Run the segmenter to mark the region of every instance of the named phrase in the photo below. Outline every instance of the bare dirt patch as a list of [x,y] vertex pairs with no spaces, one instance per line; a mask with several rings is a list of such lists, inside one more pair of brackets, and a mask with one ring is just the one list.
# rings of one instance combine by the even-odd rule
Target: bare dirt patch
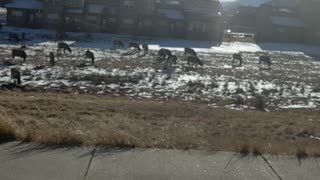
[[160,101],[141,99],[130,100],[124,97],[113,97],[106,95],[83,95],[30,92],[8,92],[0,91],[0,134],[13,134],[18,140],[32,141],[49,144],[69,144],[92,145],[98,144],[147,148],[151,147],[162,148],[194,149],[214,151],[219,150],[241,152],[245,150],[254,153],[293,154],[304,152],[309,155],[315,155],[320,153],[320,141],[313,137],[320,137],[320,111],[301,109],[288,109],[269,112],[255,111],[246,111],[242,112],[224,108],[213,108],[197,102],[176,100]]

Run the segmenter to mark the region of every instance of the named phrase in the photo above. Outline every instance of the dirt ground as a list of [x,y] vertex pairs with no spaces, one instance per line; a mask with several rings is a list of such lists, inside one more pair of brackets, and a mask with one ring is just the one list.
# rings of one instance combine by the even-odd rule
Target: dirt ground
[[145,148],[151,147],[162,148],[195,149],[211,151],[221,150],[226,151],[245,151],[278,154],[291,154],[304,153],[315,156],[319,156],[320,152],[320,131],[320,111],[301,109],[288,109],[269,112],[255,111],[237,111],[225,108],[213,108],[207,105],[193,101],[172,100],[166,101],[157,101],[149,99],[129,99],[125,97],[116,97],[109,95],[84,95],[36,92],[0,91],[0,128],[13,127],[16,138],[28,141],[30,140],[43,143],[72,143],[89,145],[98,144],[124,146],[131,146]]

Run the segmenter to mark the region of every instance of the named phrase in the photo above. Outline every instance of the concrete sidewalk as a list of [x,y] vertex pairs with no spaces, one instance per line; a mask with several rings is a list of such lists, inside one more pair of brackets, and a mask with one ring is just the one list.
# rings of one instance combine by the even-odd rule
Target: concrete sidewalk
[[216,179],[237,180],[235,179],[252,180],[284,179],[293,180],[316,180],[320,179],[320,167],[317,159],[310,158],[299,161],[294,157],[285,156],[275,157],[266,155],[254,157],[250,156],[243,157],[239,154],[228,152],[207,153],[198,151],[189,151],[167,150],[154,149],[96,148],[75,148],[56,146],[47,146],[36,144],[27,144],[15,142],[0,145],[0,179],[7,180],[96,180],[104,179],[129,180],[150,180],[156,179],[171,180],[181,179],[185,180],[204,179],[212,180]]

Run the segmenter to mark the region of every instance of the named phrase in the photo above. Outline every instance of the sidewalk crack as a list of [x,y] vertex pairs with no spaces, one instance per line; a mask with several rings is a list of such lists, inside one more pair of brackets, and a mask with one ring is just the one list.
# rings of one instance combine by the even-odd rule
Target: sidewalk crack
[[83,180],[86,180],[91,166],[93,160],[96,150],[97,147],[95,147],[92,152],[91,155],[87,168],[84,176]]
[[279,179],[280,180],[284,180],[282,178],[276,171],[264,156],[262,154],[260,155],[262,158],[270,168],[276,175]]

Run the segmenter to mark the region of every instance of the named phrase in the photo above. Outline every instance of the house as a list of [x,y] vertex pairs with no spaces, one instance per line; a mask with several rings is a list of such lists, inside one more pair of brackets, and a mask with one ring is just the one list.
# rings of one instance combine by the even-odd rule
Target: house
[[306,28],[305,29],[305,33],[304,40],[306,43],[313,44],[320,44],[320,25],[319,21],[320,13],[319,8],[320,10],[320,1],[318,0],[301,0],[300,4],[299,5],[299,15],[304,23],[305,23]]
[[264,4],[258,8],[257,12],[256,35],[256,40],[259,41],[285,42],[292,43],[303,43],[304,41],[305,28],[305,24],[300,18],[297,13],[294,9],[286,8],[282,6],[275,6],[274,2]]
[[154,24],[154,33],[158,36],[167,37],[184,38],[185,36],[185,15],[183,11],[183,6],[182,2],[178,1],[168,0],[166,1],[158,2],[156,5],[156,13],[154,19],[155,19]]
[[43,3],[39,1],[35,0],[27,0],[29,1],[21,0],[15,0],[11,1],[7,4],[5,6],[7,9],[7,24],[12,26],[25,27],[38,28],[42,27],[42,23],[43,15],[42,10],[43,12]]
[[218,0],[200,0],[196,1],[192,0],[184,0],[184,6],[186,29],[186,39],[198,39],[202,40],[209,39],[220,39],[222,36],[222,24],[221,5]]
[[[49,19],[44,19],[44,22],[50,22],[49,26],[54,28],[58,27],[60,31],[64,30],[65,31],[81,31],[82,29],[82,22],[84,10],[84,0],[67,0],[69,1],[61,0],[43,0],[44,4],[45,2],[44,16],[48,18]],[[57,24],[54,23],[57,22]]]
[[230,30],[233,32],[252,33],[256,33],[256,20],[257,8],[252,6],[240,6],[235,9],[233,9],[227,12],[224,13],[226,14],[225,16],[229,18],[225,20],[227,21],[227,25],[226,23],[226,29]]
[[[200,0],[196,1],[190,0],[67,0],[12,0],[13,2],[6,5],[9,10],[8,17],[8,22],[11,26],[34,27],[30,25],[36,25],[40,28],[54,29],[58,31],[72,31],[116,33],[133,35],[183,38],[199,40],[215,40],[220,38],[222,30],[221,21],[221,6],[219,0]],[[23,18],[17,18],[17,11],[21,11],[19,17],[23,16]],[[12,6],[17,2],[19,2],[19,6]]]

